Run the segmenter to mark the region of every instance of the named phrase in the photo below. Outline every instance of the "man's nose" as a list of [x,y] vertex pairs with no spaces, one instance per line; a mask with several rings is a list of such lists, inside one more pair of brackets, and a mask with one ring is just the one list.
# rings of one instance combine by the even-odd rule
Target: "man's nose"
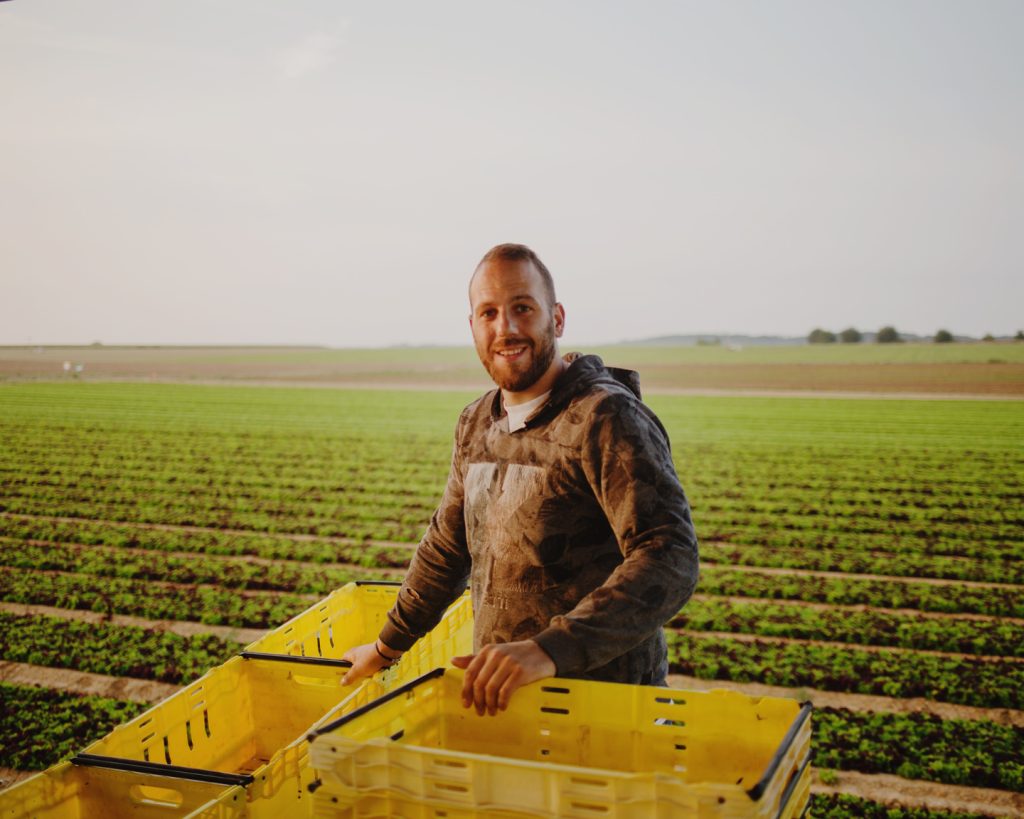
[[499,314],[499,325],[498,329],[500,334],[504,336],[513,335],[517,334],[517,319],[514,313],[502,310]]

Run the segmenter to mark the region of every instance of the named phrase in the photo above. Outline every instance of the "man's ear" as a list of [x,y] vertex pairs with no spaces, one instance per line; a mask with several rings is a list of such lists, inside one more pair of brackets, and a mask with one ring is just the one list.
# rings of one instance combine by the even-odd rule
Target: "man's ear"
[[553,308],[553,315],[555,327],[555,337],[561,337],[563,334],[565,322],[565,313],[563,305],[560,303],[556,302]]

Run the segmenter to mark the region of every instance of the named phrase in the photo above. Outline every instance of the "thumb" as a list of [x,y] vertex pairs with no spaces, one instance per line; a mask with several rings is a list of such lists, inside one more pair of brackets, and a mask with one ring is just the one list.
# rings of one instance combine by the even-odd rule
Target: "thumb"
[[462,669],[466,669],[474,658],[476,655],[464,655],[462,656],[456,656],[451,659],[452,664],[456,667]]

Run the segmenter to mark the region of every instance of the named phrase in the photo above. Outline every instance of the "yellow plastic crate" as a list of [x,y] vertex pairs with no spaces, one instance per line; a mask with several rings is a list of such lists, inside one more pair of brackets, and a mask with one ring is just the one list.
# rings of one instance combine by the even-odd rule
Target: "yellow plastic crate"
[[168,777],[150,773],[85,766],[63,762],[0,793],[0,818],[5,819],[166,819],[237,819],[244,816],[246,796],[241,786]]
[[462,671],[439,669],[339,719],[324,725],[314,734],[309,756],[319,778],[314,797],[316,817],[422,816],[474,817],[478,815],[566,817],[794,817],[802,812],[809,798],[810,707],[787,699],[749,696],[727,691],[698,692],[561,679],[546,680],[518,690],[506,712],[482,717],[461,705]]
[[316,604],[248,646],[246,651],[338,659],[350,648],[376,639],[397,596],[401,584],[390,582],[352,582],[334,591]]
[[[319,724],[356,709],[472,647],[472,607],[467,594],[450,607],[441,623],[413,647],[394,667],[351,687],[340,684],[350,664],[338,659],[350,646],[375,639],[382,619],[393,602],[398,586],[348,585],[290,622],[292,627],[271,633],[242,653],[87,748],[83,756],[153,764],[248,776],[246,815],[252,819],[311,816],[312,806],[307,787],[314,777],[308,762],[307,734]],[[303,655],[300,648],[318,645],[323,653],[337,657]],[[292,652],[275,654],[266,650],[274,648]]]

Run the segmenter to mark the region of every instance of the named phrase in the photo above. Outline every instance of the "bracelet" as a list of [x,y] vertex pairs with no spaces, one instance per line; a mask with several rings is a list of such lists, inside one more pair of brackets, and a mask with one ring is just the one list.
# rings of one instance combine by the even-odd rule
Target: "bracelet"
[[385,654],[381,651],[377,640],[374,640],[374,646],[376,651],[381,658],[385,660],[390,664],[394,664],[400,659],[401,655],[397,657],[391,657]]

